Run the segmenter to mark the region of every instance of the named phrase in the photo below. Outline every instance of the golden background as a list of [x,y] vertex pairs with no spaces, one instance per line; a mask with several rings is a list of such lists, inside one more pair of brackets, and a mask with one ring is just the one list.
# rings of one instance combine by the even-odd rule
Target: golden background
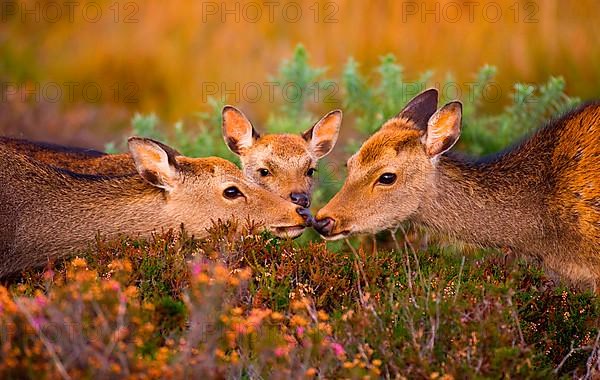
[[[381,55],[395,53],[409,80],[426,70],[435,70],[434,80],[445,78],[449,72],[461,86],[473,80],[475,72],[486,63],[496,66],[500,72],[496,80],[502,91],[502,98],[492,107],[502,107],[509,97],[514,82],[541,83],[551,75],[561,75],[567,80],[567,93],[584,98],[598,97],[600,80],[600,27],[597,1],[433,1],[351,1],[235,2],[180,0],[170,1],[110,1],[80,2],[69,15],[63,2],[27,1],[3,3],[0,27],[0,77],[4,91],[0,111],[0,132],[69,143],[78,142],[101,147],[106,140],[123,131],[134,112],[154,112],[168,123],[206,109],[207,87],[217,85],[219,100],[228,89],[232,94],[222,100],[241,106],[254,120],[263,121],[276,104],[264,91],[259,98],[242,93],[249,83],[262,84],[275,74],[282,60],[290,57],[296,44],[302,43],[310,55],[311,65],[328,67],[325,77],[338,78],[348,57],[354,57],[370,76]],[[100,97],[83,93],[83,87],[91,83],[103,90]],[[48,83],[53,83],[63,91],[56,101],[49,101],[52,88]],[[329,105],[316,106],[318,113],[333,107]],[[27,91],[36,93],[36,86],[43,95],[27,96]],[[68,92],[66,83],[72,83],[72,97]],[[56,3],[61,4],[61,15],[57,16]]]

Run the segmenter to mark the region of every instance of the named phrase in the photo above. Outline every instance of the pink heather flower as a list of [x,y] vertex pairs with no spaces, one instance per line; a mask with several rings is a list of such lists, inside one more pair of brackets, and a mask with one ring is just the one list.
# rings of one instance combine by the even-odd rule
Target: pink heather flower
[[302,337],[304,333],[304,328],[300,326],[296,328],[296,334],[300,337]]
[[40,330],[42,326],[43,325],[47,322],[46,321],[43,317],[34,317],[32,321],[32,326],[33,326],[35,330]]
[[43,277],[45,280],[49,280],[53,278],[55,273],[54,272],[52,269],[48,269],[48,270],[44,272]]
[[287,351],[285,347],[277,347],[274,351],[275,356],[277,357],[281,357],[285,355],[286,355]]
[[202,270],[202,265],[198,262],[194,262],[192,266],[191,271],[193,276],[196,276],[200,274]]
[[257,329],[259,328],[264,318],[270,314],[270,311],[268,310],[253,309],[247,319],[247,323]]
[[246,325],[243,323],[234,323],[233,326],[235,332],[241,335],[247,334],[248,333],[248,329]]
[[330,346],[332,350],[337,357],[340,357],[345,355],[345,351],[341,344],[333,342],[333,343],[330,344]]
[[41,308],[45,307],[47,305],[47,301],[46,297],[39,295],[35,297],[35,303]]

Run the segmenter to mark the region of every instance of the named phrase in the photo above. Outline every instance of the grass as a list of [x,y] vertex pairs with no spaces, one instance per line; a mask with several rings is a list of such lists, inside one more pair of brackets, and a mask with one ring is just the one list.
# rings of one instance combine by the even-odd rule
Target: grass
[[455,247],[416,249],[423,232],[412,229],[400,234],[390,249],[382,247],[377,252],[365,251],[363,247],[332,250],[323,242],[306,244],[276,239],[266,234],[235,233],[236,223],[214,226],[208,239],[197,241],[183,233],[170,231],[146,241],[126,238],[114,241],[99,240],[79,257],[50,269],[28,272],[21,281],[0,289],[0,324],[3,328],[0,370],[2,378],[15,378],[43,370],[43,378],[117,376],[136,378],[205,375],[210,377],[259,378],[317,377],[492,378],[535,378],[582,377],[597,370],[600,304],[594,295],[553,283],[538,266],[519,261],[507,265],[503,254],[493,251],[459,249]]

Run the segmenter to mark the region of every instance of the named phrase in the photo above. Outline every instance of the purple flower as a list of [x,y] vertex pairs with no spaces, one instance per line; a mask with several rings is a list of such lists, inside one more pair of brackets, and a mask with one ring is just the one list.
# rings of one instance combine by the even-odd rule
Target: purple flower
[[334,342],[330,344],[330,346],[332,350],[337,357],[340,357],[345,355],[345,351],[341,344]]
[[202,266],[200,262],[196,262],[192,264],[192,266],[191,271],[193,276],[196,276],[200,274],[202,270]]
[[45,307],[47,305],[47,301],[46,297],[39,295],[35,297],[35,303],[41,308]]
[[40,330],[41,328],[46,322],[45,318],[41,317],[34,317],[32,321],[32,326],[33,326],[35,330]]

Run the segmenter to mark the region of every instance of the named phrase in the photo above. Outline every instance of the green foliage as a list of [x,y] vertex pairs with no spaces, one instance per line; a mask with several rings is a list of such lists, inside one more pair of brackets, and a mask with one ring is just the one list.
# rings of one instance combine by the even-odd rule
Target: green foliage
[[137,135],[156,139],[160,139],[164,138],[163,133],[158,130],[157,129],[159,122],[159,118],[153,113],[149,115],[143,115],[136,113],[133,118],[131,122],[133,128],[136,134]]
[[[505,108],[504,112],[494,115],[488,115],[482,114],[479,108],[485,101],[485,94],[484,90],[475,92],[474,100],[467,105],[463,124],[463,132],[461,138],[461,148],[475,154],[485,154],[498,151],[508,146],[529,133],[543,125],[546,120],[571,108],[578,103],[580,99],[569,97],[564,93],[565,81],[560,77],[551,77],[546,83],[538,86],[515,83],[512,103]],[[484,89],[490,84],[496,71],[488,67],[484,67],[479,71],[476,88]]]
[[380,58],[380,65],[375,69],[377,81],[370,83],[360,71],[358,63],[351,57],[344,68],[341,82],[345,91],[344,106],[357,114],[355,129],[363,135],[368,136],[377,130],[384,121],[396,115],[411,98],[426,88],[427,83],[432,75],[432,71],[425,71],[415,82],[408,82],[404,80],[403,69],[397,62],[395,56],[390,54]]
[[267,125],[271,132],[284,132],[297,133],[309,127],[312,121],[312,115],[308,112],[306,107],[310,100],[319,102],[321,96],[332,85],[331,81],[323,79],[326,69],[310,66],[308,53],[302,45],[298,45],[295,50],[291,59],[283,61],[279,68],[277,75],[268,79],[278,90],[281,104],[278,114],[270,117]]
[[[464,88],[459,88],[450,74],[438,85],[441,97],[440,104],[453,100],[449,96],[455,92],[449,89],[458,88],[464,96],[460,99],[463,103],[463,125],[460,147],[469,153],[478,154],[486,154],[499,151],[533,130],[541,126],[545,120],[577,104],[580,100],[568,96],[564,93],[565,83],[561,77],[551,77],[548,82],[540,86],[520,84],[515,84],[511,103],[502,112],[492,115],[484,113],[484,106],[489,103],[502,101],[502,90],[493,81],[498,71],[494,66],[485,65],[478,71],[473,82]],[[357,115],[354,127],[364,138],[376,131],[384,121],[397,114],[412,97],[428,87],[433,75],[433,71],[427,71],[411,82],[404,81],[402,67],[397,64],[394,56],[389,55],[382,58],[379,67],[375,70],[377,81],[369,83],[358,69],[358,63],[351,58],[345,66],[342,77],[345,93],[344,104],[347,109]],[[352,152],[358,148],[356,141],[350,141],[348,150]]]
[[277,75],[269,78],[269,82],[276,88],[278,107],[274,107],[275,112],[269,115],[266,125],[268,133],[300,133],[306,130],[317,121],[317,117],[309,112],[307,107],[311,103],[318,103],[324,100],[329,100],[329,95],[335,87],[335,82],[323,79],[326,68],[312,67],[309,63],[309,55],[300,44],[295,50],[292,59],[283,61],[279,68]]
[[[163,142],[175,148],[184,155],[192,157],[204,157],[215,156],[238,162],[237,156],[232,153],[224,143],[221,133],[222,113],[223,103],[213,98],[208,98],[209,111],[196,113],[196,128],[192,132],[183,121],[176,122],[172,128],[161,126],[161,122],[155,114],[145,115],[135,114],[131,121],[132,135],[152,138]],[[106,152],[113,153],[126,150],[126,145],[123,141],[119,143],[109,143],[105,148]]]
[[209,97],[208,102],[210,109],[206,112],[201,112],[197,114],[198,124],[198,131],[195,133],[190,132],[185,126],[183,122],[178,122],[174,128],[174,146],[178,147],[184,155],[195,157],[218,156],[236,162],[238,161],[237,156],[231,152],[225,144],[221,133],[222,117],[222,110],[224,103]]

